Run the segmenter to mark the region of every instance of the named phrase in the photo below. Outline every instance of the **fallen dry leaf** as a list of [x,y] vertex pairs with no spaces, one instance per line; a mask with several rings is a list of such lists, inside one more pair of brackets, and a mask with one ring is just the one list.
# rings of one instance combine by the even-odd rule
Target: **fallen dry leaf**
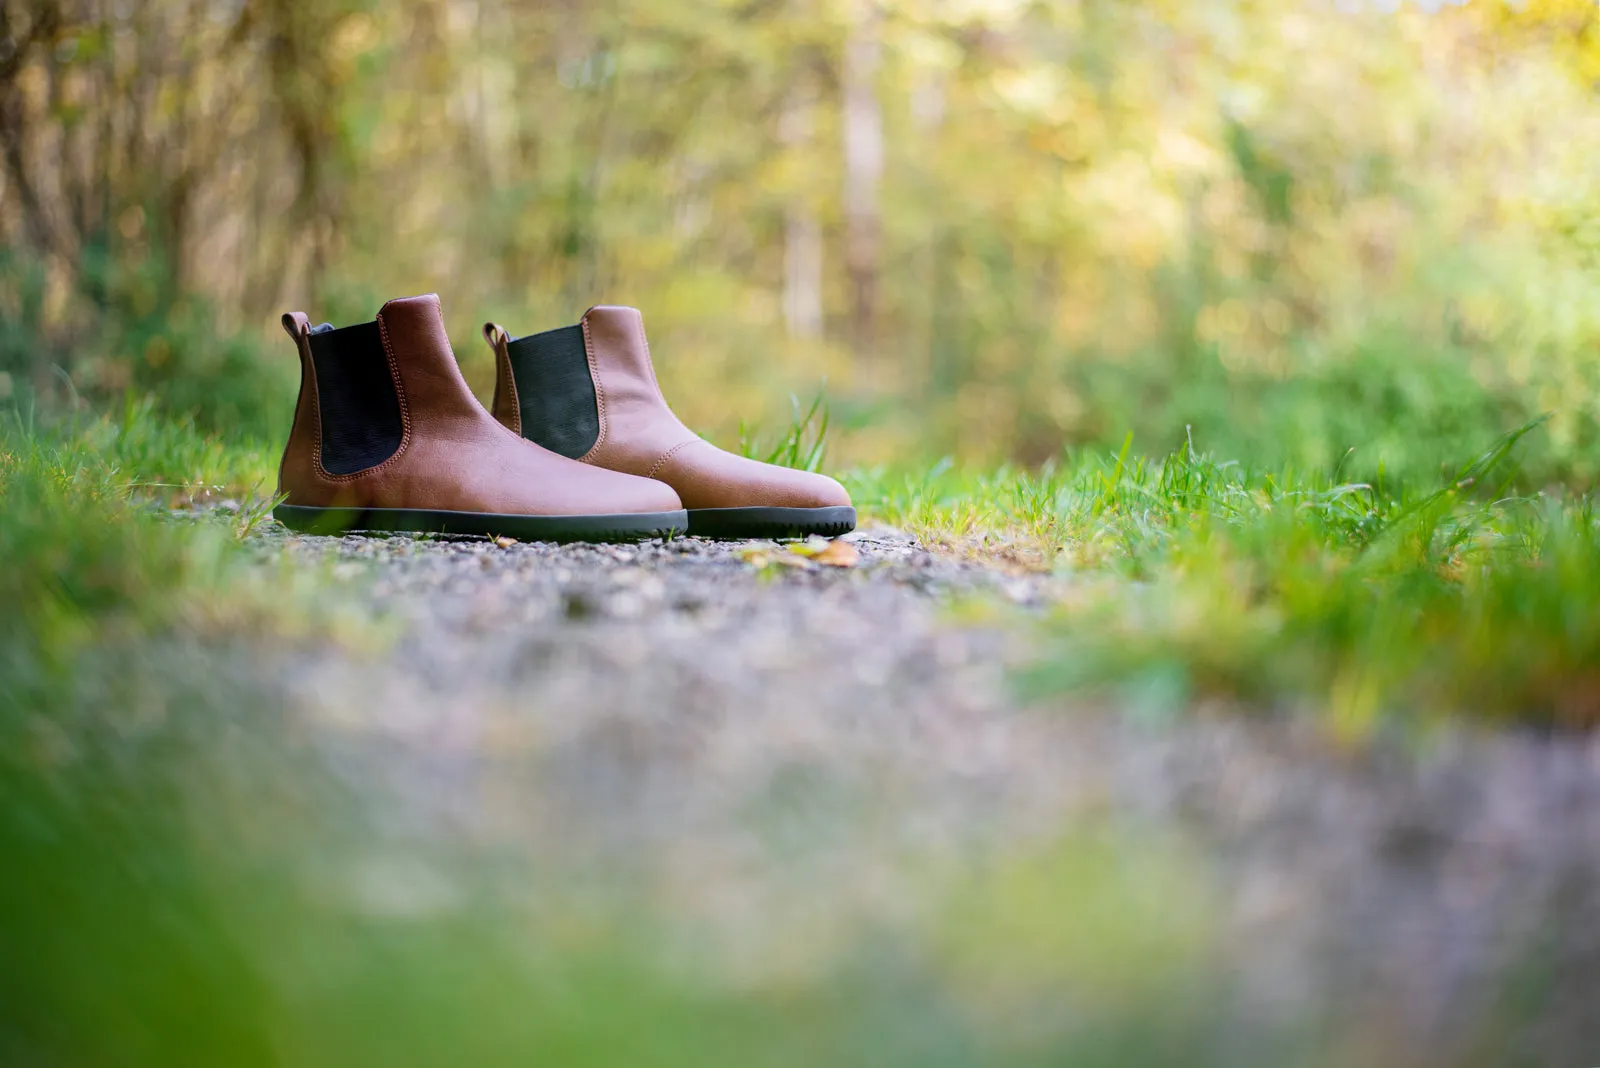
[[797,547],[784,547],[768,544],[757,544],[744,547],[739,552],[740,559],[758,570],[764,570],[777,567],[808,569],[815,566],[808,553],[794,551]]
[[814,562],[826,566],[846,568],[856,566],[860,557],[859,552],[853,544],[842,540],[833,540],[811,557]]
[[739,549],[739,555],[742,561],[758,568],[765,568],[771,561],[771,557],[774,551],[772,547],[763,545],[752,545]]
[[811,535],[803,542],[793,543],[786,546],[787,550],[795,555],[807,558],[816,557],[827,549],[831,543],[826,539],[818,535]]

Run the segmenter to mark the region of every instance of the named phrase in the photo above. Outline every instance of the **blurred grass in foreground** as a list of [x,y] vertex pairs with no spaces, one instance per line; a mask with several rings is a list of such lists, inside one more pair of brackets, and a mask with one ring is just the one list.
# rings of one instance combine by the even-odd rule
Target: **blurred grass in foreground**
[[[643,873],[463,838],[408,840],[381,816],[402,801],[333,767],[284,687],[304,657],[368,635],[319,572],[255,558],[239,536],[260,520],[294,399],[294,359],[276,316],[294,305],[341,323],[368,320],[384,297],[440,289],[467,377],[486,388],[493,369],[475,331],[484,317],[554,327],[598,299],[643,307],[665,389],[689,424],[724,437],[825,376],[833,385],[834,462],[888,462],[847,477],[864,515],[909,527],[933,544],[1067,579],[1029,685],[1172,718],[1211,698],[1296,713],[1357,734],[1390,722],[1472,717],[1512,724],[1600,722],[1600,549],[1590,488],[1600,467],[1600,263],[1596,6],[1589,0],[1445,5],[1104,3],[763,5],[632,0],[617,5],[285,3],[223,5],[42,0],[2,6],[6,145],[0,213],[0,404],[39,405],[39,420],[0,415],[0,1065],[26,1066],[651,1064],[1106,1065],[1335,1065],[1466,1063],[1454,1050],[1386,1057],[1380,1020],[1336,1016],[1274,1047],[1226,1033],[1204,863],[1133,828],[952,862],[882,853],[914,885],[896,916],[836,929],[804,905],[761,899],[763,946],[805,965],[760,976],[718,957],[719,933],[686,922]],[[787,434],[740,433],[744,451],[800,466],[823,466],[823,430],[797,405]],[[1494,1029],[1537,1031],[1535,990],[1459,1037],[1498,1068]],[[1499,434],[1553,408],[1552,422],[1471,460]],[[163,507],[231,499],[241,507],[177,521]],[[917,464],[947,450],[970,466]]]
[[[403,781],[354,775],[295,713],[284,682],[301,652],[344,640],[336,596],[318,596],[319,575],[251,558],[239,541],[252,507],[181,522],[146,504],[151,488],[257,486],[269,456],[226,448],[135,406],[116,419],[0,428],[0,734],[0,960],[0,1062],[27,1066],[219,1064],[240,1065],[633,1064],[1118,1065],[1231,1063],[1213,942],[1215,894],[1204,866],[1173,842],[1109,825],[996,851],[930,855],[894,842],[878,857],[907,887],[889,914],[823,914],[778,857],[758,928],[731,934],[624,856],[597,867],[580,842],[532,853],[510,842],[420,831],[383,815],[403,808]],[[1382,704],[1434,682],[1429,664],[1455,671],[1428,707],[1495,708],[1538,721],[1588,716],[1556,702],[1581,688],[1596,640],[1589,614],[1597,557],[1592,518],[1584,502],[1464,500],[1504,475],[1509,438],[1441,492],[1402,499],[1325,479],[1257,476],[1186,453],[1161,462],[1085,459],[1047,473],[854,477],[867,511],[942,539],[1009,538],[1053,553],[1086,581],[1057,624],[1071,654],[1045,673],[1048,685],[1094,683],[1146,694],[1171,672],[1193,690],[1231,686],[1262,699],[1313,694],[1323,678],[1368,671]],[[1340,1053],[1291,1021],[1273,1039],[1273,1064],[1342,1064]],[[1178,709],[1188,690],[1159,690],[1162,709]]]
[[[1074,1040],[1073,1064],[1174,1061],[1197,1017],[1188,992],[1205,953],[1207,900],[1166,843],[1049,841],[952,871],[950,857],[899,857],[924,886],[908,912],[817,941],[808,901],[780,903],[757,940],[793,966],[752,978],[736,944],[671,912],[671,894],[624,870],[595,874],[577,846],[573,856],[395,829],[390,786],[336,769],[309,725],[296,719],[282,680],[301,650],[341,641],[336,603],[313,595],[314,576],[249,557],[239,539],[252,522],[249,509],[175,521],[163,509],[167,489],[255,485],[262,455],[231,450],[133,407],[119,420],[0,425],[0,601],[0,841],[8,869],[0,891],[0,1062],[26,1066],[220,1064],[238,1065],[567,1064],[1032,1064]],[[996,1027],[1044,991],[1078,989],[1095,1010],[1086,1021]],[[1180,905],[1158,889],[1180,879],[1191,885]],[[1103,962],[1118,962],[1116,983],[1099,980]]]

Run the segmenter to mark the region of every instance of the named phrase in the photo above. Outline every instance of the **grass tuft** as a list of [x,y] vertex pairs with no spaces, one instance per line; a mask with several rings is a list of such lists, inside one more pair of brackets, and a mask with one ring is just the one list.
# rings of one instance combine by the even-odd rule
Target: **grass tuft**
[[791,422],[775,445],[768,446],[760,443],[760,439],[744,421],[740,422],[738,433],[738,450],[741,455],[768,463],[813,472],[819,471],[825,461],[829,420],[829,412],[825,399],[825,382],[813,398],[809,406],[803,410],[797,396],[791,393]]
[[1592,496],[1514,492],[1516,446],[1544,422],[1538,418],[1501,438],[1438,485],[1399,491],[1291,469],[1261,472],[1184,447],[1159,461],[1132,455],[1128,442],[1114,455],[1083,454],[1036,471],[958,472],[945,460],[920,476],[867,471],[849,480],[864,509],[947,550],[1057,574],[1067,581],[1062,604],[1046,626],[1050,653],[1026,678],[1032,692],[1108,695],[1174,713],[1206,697],[1326,715],[1354,731],[1385,721],[1457,715],[1575,727],[1600,726],[1600,647],[1600,529]]

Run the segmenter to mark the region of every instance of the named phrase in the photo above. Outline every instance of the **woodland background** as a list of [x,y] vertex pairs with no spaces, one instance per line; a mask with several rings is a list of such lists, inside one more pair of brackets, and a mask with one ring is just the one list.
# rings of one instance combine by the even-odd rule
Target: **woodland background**
[[836,460],[864,463],[933,456],[1038,463],[1077,443],[1164,451],[1190,438],[1222,455],[1396,477],[1429,475],[1546,409],[1557,413],[1522,459],[1535,480],[1589,481],[1600,467],[1600,154],[1600,9],[1590,0],[1432,5],[1294,0],[1056,0],[614,0],[610,2],[279,0],[3,0],[0,16],[0,393],[27,404],[96,406],[144,396],[208,429],[271,442],[286,429],[295,367],[275,322],[290,307],[339,323],[369,320],[383,298],[438,290],[468,378],[486,393],[491,369],[476,326],[491,317],[522,333],[571,322],[592,302],[642,306],[669,397],[691,424],[723,440],[827,385]]
[[[1509,1068],[1600,1064],[1600,500],[1600,4],[1587,0],[1431,4],[1343,0],[0,0],[0,1064],[15,1066],[789,1065]],[[493,370],[478,327],[491,317],[518,334],[570,323],[597,301],[641,306],[666,394],[687,423],[725,445],[809,464],[822,446],[864,520],[857,568],[829,568],[775,545],[566,546],[466,539],[290,538],[270,517],[298,372],[279,314],[367,322],[385,298],[439,291],[467,378],[487,397]],[[796,427],[820,392],[828,426]]]

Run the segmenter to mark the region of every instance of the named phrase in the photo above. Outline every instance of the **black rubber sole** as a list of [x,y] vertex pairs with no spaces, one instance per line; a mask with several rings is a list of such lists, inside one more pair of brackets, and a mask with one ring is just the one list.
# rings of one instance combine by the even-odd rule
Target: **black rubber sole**
[[318,508],[280,504],[273,513],[277,520],[293,530],[317,534],[339,534],[355,530],[386,532],[434,533],[512,537],[524,541],[587,542],[636,541],[685,533],[689,524],[685,510],[658,512],[587,515],[544,516],[413,509]]
[[834,537],[850,532],[856,525],[856,512],[852,506],[814,508],[752,507],[706,509],[692,509],[687,512],[690,535],[712,538],[733,539],[759,538],[768,539],[797,538],[815,534]]

